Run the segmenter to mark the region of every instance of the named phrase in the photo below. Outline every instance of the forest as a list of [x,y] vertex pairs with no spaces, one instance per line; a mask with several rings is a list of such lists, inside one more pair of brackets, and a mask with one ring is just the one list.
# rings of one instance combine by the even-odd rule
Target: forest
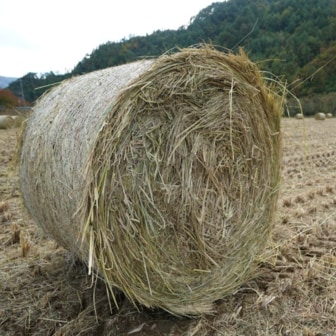
[[[201,43],[209,43],[219,50],[229,50],[235,52],[241,47],[253,61],[257,62],[261,70],[265,72],[265,76],[275,78],[284,82],[292,94],[309,103],[308,114],[313,113],[316,108],[325,109],[332,113],[336,113],[336,0],[230,0],[225,2],[215,2],[203,9],[194,17],[190,18],[189,24],[176,30],[159,30],[145,36],[134,36],[118,41],[109,41],[99,46],[83,57],[70,73],[62,74],[56,74],[52,72],[43,74],[29,73],[9,85],[8,89],[16,95],[32,103],[54,84],[70,77],[87,73],[93,71],[134,61],[140,58],[158,56],[166,52],[174,52],[181,48],[187,47]],[[312,107],[311,103],[319,101],[318,106]]]

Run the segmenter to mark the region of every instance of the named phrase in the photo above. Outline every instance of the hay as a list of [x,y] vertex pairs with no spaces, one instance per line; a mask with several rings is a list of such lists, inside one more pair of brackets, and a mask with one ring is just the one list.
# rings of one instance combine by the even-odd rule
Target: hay
[[14,121],[14,126],[18,128],[19,128],[23,125],[22,124],[26,119],[26,118],[22,116],[16,115],[17,116],[12,116],[12,117]]
[[42,98],[35,107],[26,127],[22,145],[20,166],[21,188],[25,203],[36,222],[58,242],[78,256],[103,277],[113,293],[113,288],[121,289],[135,305],[139,303],[149,307],[159,307],[177,315],[193,315],[212,312],[212,302],[234,291],[242,284],[255,275],[256,261],[263,252],[272,224],[279,182],[281,101],[266,85],[258,69],[242,51],[239,55],[222,53],[207,47],[185,49],[171,55],[165,55],[155,60],[145,60],[92,73],[65,81]]
[[303,119],[303,114],[302,113],[298,113],[295,115],[295,119]]
[[333,114],[331,113],[327,113],[326,116],[326,118],[333,118]]
[[7,115],[0,115],[0,129],[8,129],[14,127],[14,121],[12,117]]
[[321,113],[316,113],[314,117],[315,117],[315,120],[325,120],[326,118],[326,117],[325,113],[323,113],[319,112]]

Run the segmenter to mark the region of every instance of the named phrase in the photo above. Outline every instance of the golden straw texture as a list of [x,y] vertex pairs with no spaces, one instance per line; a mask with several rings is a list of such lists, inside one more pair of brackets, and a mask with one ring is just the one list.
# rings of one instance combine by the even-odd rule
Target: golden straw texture
[[100,71],[66,81],[43,97],[34,109],[25,131],[21,153],[21,186],[25,203],[36,221],[61,244],[76,254],[104,278],[111,290],[115,287],[121,289],[135,305],[139,303],[149,307],[159,307],[177,315],[194,315],[211,312],[213,302],[231,293],[255,274],[257,260],[263,252],[271,227],[276,204],[280,165],[280,134],[281,98],[266,85],[257,66],[242,52],[237,55],[220,52],[206,46],[191,48],[153,60],[142,61]]

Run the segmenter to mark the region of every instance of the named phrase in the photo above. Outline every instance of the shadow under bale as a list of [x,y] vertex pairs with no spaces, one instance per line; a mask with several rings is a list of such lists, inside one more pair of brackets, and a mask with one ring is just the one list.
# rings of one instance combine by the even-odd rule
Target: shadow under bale
[[149,60],[144,60],[95,72],[65,81],[42,97],[34,108],[23,135],[20,166],[21,187],[24,201],[35,221],[58,242],[88,264],[89,269],[101,275],[113,293],[113,288],[121,289],[135,305],[141,304],[147,307],[159,307],[177,315],[194,315],[211,312],[213,302],[231,293],[255,274],[257,260],[263,251],[270,232],[277,199],[280,170],[280,122],[282,110],[282,101],[273,88],[268,87],[256,65],[242,52],[238,54],[223,53],[206,46],[184,49],[176,53]]

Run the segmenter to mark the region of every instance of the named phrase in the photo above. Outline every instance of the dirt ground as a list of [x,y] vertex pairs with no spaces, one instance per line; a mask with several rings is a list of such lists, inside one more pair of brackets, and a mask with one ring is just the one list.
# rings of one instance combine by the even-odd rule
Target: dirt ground
[[104,335],[133,335],[137,336],[174,335],[194,336],[233,335],[329,336],[336,335],[336,118],[323,121],[284,119],[282,123],[283,141],[282,179],[277,212],[272,236],[264,259],[260,261],[260,272],[253,281],[245,284],[234,293],[215,303],[216,313],[191,319],[174,317],[162,311],[140,308],[136,310],[121,293],[117,294],[119,309],[110,301],[104,283],[88,276],[84,265],[73,260],[70,255],[52,240],[45,237],[26,212],[20,198],[17,174],[10,171],[18,130],[0,130],[0,336],[35,335]]

